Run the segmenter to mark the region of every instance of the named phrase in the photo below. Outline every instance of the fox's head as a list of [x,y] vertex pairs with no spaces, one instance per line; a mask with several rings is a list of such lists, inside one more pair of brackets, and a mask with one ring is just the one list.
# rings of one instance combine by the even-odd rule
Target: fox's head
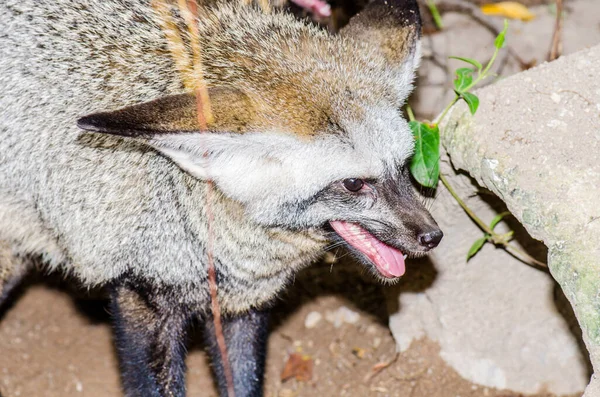
[[223,4],[204,13],[199,21],[204,73],[215,118],[206,131],[199,131],[196,112],[198,104],[193,93],[165,97],[118,110],[83,117],[77,124],[84,129],[140,139],[158,150],[192,175],[202,180],[212,180],[225,195],[243,204],[249,217],[263,226],[318,233],[342,241],[380,276],[390,279],[403,275],[405,255],[425,253],[439,243],[443,234],[414,193],[409,176],[408,166],[414,143],[407,123],[400,114],[400,108],[410,92],[419,57],[420,22],[416,0],[376,0],[358,15],[336,36],[282,14],[266,15],[252,9]]

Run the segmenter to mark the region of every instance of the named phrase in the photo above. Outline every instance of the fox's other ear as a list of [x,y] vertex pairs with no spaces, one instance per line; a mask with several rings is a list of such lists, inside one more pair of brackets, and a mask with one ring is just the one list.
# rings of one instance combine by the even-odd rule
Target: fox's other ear
[[417,0],[374,0],[355,16],[351,18],[347,26],[340,31],[341,36],[350,37],[358,41],[366,42],[381,53],[398,79],[397,83],[400,94],[408,94],[411,88],[415,70],[419,65],[420,57],[421,20]]
[[[80,128],[90,131],[137,138],[146,138],[162,134],[193,132],[199,132],[196,96],[192,93],[168,96],[151,101],[127,107],[113,111],[96,113],[81,118],[76,122]],[[238,89],[220,87],[209,89],[212,110],[216,120],[208,126],[210,132],[243,132],[251,124],[254,113],[250,99]]]

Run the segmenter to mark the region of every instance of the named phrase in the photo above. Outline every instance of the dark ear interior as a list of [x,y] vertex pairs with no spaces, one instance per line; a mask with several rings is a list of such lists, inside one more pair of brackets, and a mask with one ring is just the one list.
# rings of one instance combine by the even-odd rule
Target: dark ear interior
[[375,48],[379,48],[389,62],[395,64],[400,63],[411,55],[421,33],[421,21],[417,0],[375,0],[370,3],[360,12],[351,19],[347,26],[340,31],[341,35],[352,37],[358,40],[368,42]]
[[[112,111],[96,113],[80,118],[77,122],[78,127],[90,131],[99,132],[130,137],[146,137],[158,134],[175,133],[198,132],[197,106],[195,94],[190,93],[162,97],[152,101],[139,104]],[[215,121],[208,126],[210,131],[244,132],[254,117],[254,111],[250,98],[238,90],[230,88],[215,88],[208,90]]]

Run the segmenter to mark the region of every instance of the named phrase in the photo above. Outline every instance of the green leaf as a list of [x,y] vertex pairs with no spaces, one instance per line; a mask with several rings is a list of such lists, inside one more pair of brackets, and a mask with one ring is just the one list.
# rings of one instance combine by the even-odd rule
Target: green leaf
[[486,236],[483,237],[475,241],[469,250],[467,256],[467,261],[471,258],[480,250],[487,240]]
[[433,0],[427,0],[427,5],[434,20],[434,22],[436,26],[439,30],[443,30],[443,25],[441,17],[438,9],[436,5]]
[[429,124],[416,121],[410,121],[409,125],[413,133],[415,140],[415,152],[412,158],[410,169],[411,173],[418,183],[426,187],[434,188],[437,184],[439,176],[439,143],[440,139],[439,134],[439,127],[434,124]]
[[454,81],[454,86],[456,91],[460,94],[466,89],[470,86],[473,80],[472,73],[473,75],[473,70],[469,68],[460,68],[456,70],[456,78]]
[[491,230],[495,230],[494,229],[496,226],[505,216],[510,214],[510,212],[506,211],[495,216],[492,220],[489,226]]
[[472,115],[474,115],[476,112],[478,108],[479,104],[479,98],[474,94],[468,92],[464,92],[460,95],[465,101],[467,104]]
[[504,29],[498,35],[495,40],[494,44],[497,49],[503,48],[505,43],[505,37],[507,32],[508,26],[508,20],[504,19]]
[[474,66],[479,70],[483,69],[483,65],[479,62],[476,60],[470,58],[458,57],[454,56],[450,56],[449,58],[459,60],[470,64]]

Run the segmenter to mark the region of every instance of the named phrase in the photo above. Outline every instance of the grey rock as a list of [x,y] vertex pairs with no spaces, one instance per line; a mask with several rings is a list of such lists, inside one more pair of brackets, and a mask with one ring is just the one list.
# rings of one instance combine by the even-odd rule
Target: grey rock
[[315,328],[322,318],[322,314],[317,311],[310,311],[305,318],[304,324],[305,328],[310,329]]
[[[492,191],[505,202],[508,208],[534,238],[541,240],[548,248],[548,264],[553,277],[558,281],[575,312],[596,374],[600,371],[600,169],[598,161],[600,153],[600,47],[594,47],[506,79],[479,92],[481,106],[475,117],[471,116],[463,104],[453,108],[445,125],[442,141],[457,169],[465,170],[481,185]],[[539,308],[522,301],[512,311],[526,310],[532,316],[537,315]],[[547,327],[547,323],[539,323],[532,336],[539,338]],[[585,396],[598,396],[592,389],[598,387],[596,379]],[[550,361],[547,369],[553,370],[560,367],[562,363]],[[561,371],[556,375],[566,381],[571,375]],[[549,347],[559,340],[554,337],[546,340]],[[513,270],[504,272],[504,277],[514,276]],[[515,323],[513,330],[521,326]]]
[[[548,273],[525,265],[507,253],[488,244],[467,263],[466,256],[470,245],[484,234],[464,212],[444,187],[440,186],[431,207],[432,212],[445,234],[442,244],[425,260],[408,261],[407,277],[399,285],[400,295],[392,294],[391,299],[400,304],[391,311],[390,327],[401,351],[406,350],[414,339],[426,337],[439,343],[441,356],[463,377],[481,385],[525,393],[533,393],[546,390],[561,394],[582,392],[588,380],[588,367],[577,340],[570,330],[568,314],[554,298],[556,284]],[[502,203],[484,195],[485,200],[476,194],[478,189],[466,175],[456,175],[446,160],[442,162],[443,171],[458,194],[465,199],[470,208],[488,223],[500,209]],[[529,251],[544,261],[545,247],[532,241],[513,218],[511,227],[517,226],[517,239]],[[415,287],[419,279],[427,281],[420,287]],[[507,226],[503,223],[496,227],[500,231]]]

